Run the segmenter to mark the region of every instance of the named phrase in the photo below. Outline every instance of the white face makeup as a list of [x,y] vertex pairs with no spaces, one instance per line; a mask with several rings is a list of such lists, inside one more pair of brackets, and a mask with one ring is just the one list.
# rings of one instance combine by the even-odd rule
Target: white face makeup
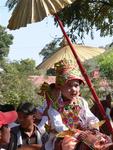
[[75,80],[70,80],[66,82],[66,84],[61,87],[61,91],[63,95],[63,96],[72,101],[74,100],[79,96],[80,92],[80,86],[79,81],[74,79]]

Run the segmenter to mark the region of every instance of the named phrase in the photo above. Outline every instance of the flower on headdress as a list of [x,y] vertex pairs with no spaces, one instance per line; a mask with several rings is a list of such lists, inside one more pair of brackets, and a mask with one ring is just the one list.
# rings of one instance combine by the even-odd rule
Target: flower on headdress
[[69,59],[69,61],[65,59],[64,59],[60,61],[56,63],[55,62],[54,68],[55,66],[56,76],[56,84],[59,85],[63,85],[69,80],[75,79],[80,81],[80,83],[84,83],[84,81],[80,72],[77,66],[73,65],[71,61]]

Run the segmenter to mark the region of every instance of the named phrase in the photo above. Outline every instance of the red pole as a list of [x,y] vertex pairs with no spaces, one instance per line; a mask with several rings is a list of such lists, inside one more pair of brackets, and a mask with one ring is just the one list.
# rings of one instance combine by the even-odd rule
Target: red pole
[[113,130],[110,122],[106,115],[105,111],[98,97],[92,84],[86,72],[86,71],[81,63],[81,62],[76,52],[76,50],[74,46],[72,44],[69,38],[64,29],[63,25],[61,21],[57,15],[55,15],[56,20],[57,20],[60,27],[69,45],[76,60],[83,76],[85,78],[86,82],[89,87],[94,98],[98,106],[102,116],[103,116],[103,118],[106,122],[107,126],[109,130],[112,134],[113,136]]

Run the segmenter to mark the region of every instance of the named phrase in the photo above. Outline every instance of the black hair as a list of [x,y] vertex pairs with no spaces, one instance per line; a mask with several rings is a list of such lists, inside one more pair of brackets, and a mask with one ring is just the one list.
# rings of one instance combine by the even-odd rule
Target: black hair
[[14,105],[10,104],[3,104],[5,105],[0,105],[0,111],[5,112],[12,111],[16,110],[15,109]]
[[55,89],[56,88],[56,84],[55,83],[51,83],[49,86],[50,89]]
[[35,114],[37,110],[36,109],[36,108],[32,103],[28,102],[23,102],[25,103],[20,103],[18,107],[17,108],[17,112],[20,112],[26,115],[31,115]]

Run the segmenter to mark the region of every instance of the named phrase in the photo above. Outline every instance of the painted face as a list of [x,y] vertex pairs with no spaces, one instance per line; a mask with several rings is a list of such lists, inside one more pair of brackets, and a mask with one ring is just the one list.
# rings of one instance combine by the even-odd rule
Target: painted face
[[80,94],[80,90],[79,81],[74,79],[75,80],[70,80],[65,83],[67,84],[64,84],[61,88],[61,92],[63,95],[63,96],[72,101],[75,100],[76,100],[76,99],[79,95]]

